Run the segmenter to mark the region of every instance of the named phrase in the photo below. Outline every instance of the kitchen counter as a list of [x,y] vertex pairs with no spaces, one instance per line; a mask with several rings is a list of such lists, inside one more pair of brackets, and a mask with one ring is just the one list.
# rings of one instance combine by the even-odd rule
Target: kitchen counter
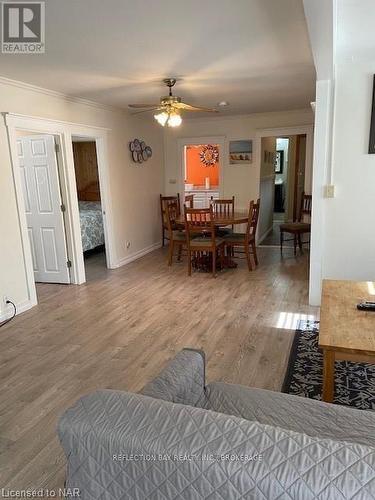
[[214,186],[207,190],[204,186],[195,186],[193,189],[185,190],[185,195],[190,194],[194,195],[194,208],[206,208],[210,206],[211,196],[214,200],[219,198],[219,190],[218,186]]
[[195,186],[191,189],[186,189],[185,187],[185,191],[186,193],[203,192],[217,192],[219,191],[219,187],[217,186],[212,186],[208,189],[205,188],[205,186]]

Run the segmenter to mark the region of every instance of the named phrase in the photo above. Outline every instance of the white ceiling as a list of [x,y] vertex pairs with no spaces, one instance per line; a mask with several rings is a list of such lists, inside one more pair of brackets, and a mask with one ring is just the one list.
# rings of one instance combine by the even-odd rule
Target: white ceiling
[[46,88],[116,106],[124,107],[133,102],[158,102],[160,95],[166,95],[160,80],[165,77],[176,76],[182,80],[175,86],[175,93],[191,104],[215,107],[219,101],[226,100],[231,105],[222,112],[233,114],[297,109],[307,107],[314,98],[315,73],[301,0],[53,0],[46,0],[46,53],[42,55],[0,55],[0,75]]

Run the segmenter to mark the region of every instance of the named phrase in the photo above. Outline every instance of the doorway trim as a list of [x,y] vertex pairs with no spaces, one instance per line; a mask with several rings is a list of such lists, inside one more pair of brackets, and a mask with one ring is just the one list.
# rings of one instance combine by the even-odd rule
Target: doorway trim
[[66,211],[64,215],[68,256],[72,263],[71,272],[71,284],[83,284],[86,280],[81,235],[80,222],[74,165],[72,142],[72,135],[91,138],[96,141],[100,189],[102,201],[102,207],[106,249],[107,267],[114,268],[116,263],[113,236],[113,220],[110,199],[111,201],[108,173],[107,146],[107,133],[108,129],[24,115],[9,113],[3,113],[8,135],[9,148],[16,199],[19,225],[30,307],[37,304],[37,298],[30,245],[27,230],[27,225],[20,172],[18,168],[17,145],[17,131],[34,132],[41,134],[48,134],[54,136],[59,147],[57,152],[61,192],[62,200],[66,207]]
[[212,144],[216,144],[220,146],[219,167],[219,194],[222,199],[224,192],[224,171],[225,163],[224,159],[227,158],[227,152],[226,136],[204,136],[202,137],[193,137],[181,138],[177,141],[179,169],[178,189],[181,199],[185,199],[183,197],[185,191],[184,186],[185,170],[184,172],[185,164],[185,146],[192,145]]

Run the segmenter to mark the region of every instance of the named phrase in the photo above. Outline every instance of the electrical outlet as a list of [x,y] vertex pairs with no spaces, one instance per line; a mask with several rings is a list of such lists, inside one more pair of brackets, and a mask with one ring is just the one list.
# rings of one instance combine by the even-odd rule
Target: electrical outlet
[[126,243],[126,248],[129,249],[131,245],[131,243],[132,242],[128,241]]
[[5,294],[2,299],[1,308],[3,311],[7,311],[6,310],[8,306],[7,302],[8,298]]

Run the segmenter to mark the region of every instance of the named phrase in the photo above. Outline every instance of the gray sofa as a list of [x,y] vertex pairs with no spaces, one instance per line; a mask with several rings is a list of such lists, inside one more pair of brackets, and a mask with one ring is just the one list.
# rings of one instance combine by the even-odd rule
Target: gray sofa
[[58,434],[67,458],[67,488],[79,488],[81,499],[213,499],[331,499],[375,499],[375,413],[356,410],[279,393],[217,382],[205,385],[205,353],[185,348],[170,363],[164,371],[138,394],[108,390],[99,391],[83,397],[61,417],[58,426]]

